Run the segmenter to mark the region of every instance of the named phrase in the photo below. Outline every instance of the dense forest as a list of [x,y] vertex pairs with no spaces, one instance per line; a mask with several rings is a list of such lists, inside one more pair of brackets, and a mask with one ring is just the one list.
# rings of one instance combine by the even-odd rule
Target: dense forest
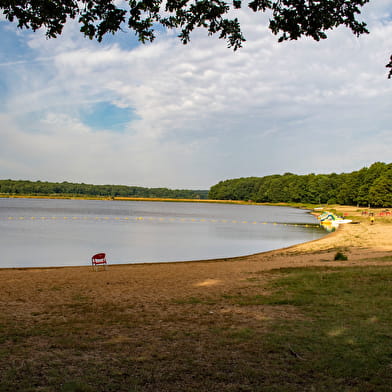
[[120,185],[95,185],[80,183],[60,182],[62,183],[20,180],[0,180],[0,194],[9,195],[65,196],[120,197],[195,199],[237,200],[272,203],[286,202],[291,203],[336,204],[382,207],[392,207],[392,163],[376,162],[370,166],[350,173],[343,173],[298,175],[291,173],[286,173],[282,175],[271,175],[263,177],[250,177],[225,180],[211,187],[210,191],[204,190],[174,190],[166,188],[150,188]]
[[251,200],[255,202],[293,202],[323,204],[338,204],[381,207],[392,207],[392,163],[386,164],[379,161],[370,166],[350,173],[344,173],[296,175],[291,173],[286,173],[282,175],[273,175],[262,177],[253,177],[233,179],[222,181],[211,187],[208,198],[226,200]]
[[173,190],[165,188],[147,188],[134,186],[114,185],[95,185],[80,183],[60,182],[62,183],[20,180],[12,180],[0,180],[0,194],[13,195],[23,195],[52,196],[56,195],[106,197],[129,197],[152,198],[176,198],[199,199],[206,199],[208,195],[208,190]]

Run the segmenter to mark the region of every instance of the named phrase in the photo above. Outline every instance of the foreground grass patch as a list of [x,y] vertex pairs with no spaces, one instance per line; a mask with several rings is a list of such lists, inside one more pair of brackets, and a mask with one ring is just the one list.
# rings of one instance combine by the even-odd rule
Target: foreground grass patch
[[[286,347],[297,360],[286,371],[295,378],[301,373],[311,384],[317,385],[316,390],[328,390],[353,391],[390,391],[392,360],[392,269],[388,267],[367,267],[369,268],[319,269],[298,269],[286,270],[283,277],[276,278],[271,285],[274,294],[264,297],[262,303],[273,306],[285,304],[298,308],[305,317],[299,320],[283,321],[275,323],[273,332],[269,332],[266,337],[270,349]],[[312,379],[317,375],[318,381]]]
[[76,289],[70,302],[58,307],[49,304],[38,312],[27,311],[0,315],[0,391],[74,391],[116,392],[165,391],[175,392],[208,391],[224,392],[251,391],[344,391],[351,392],[374,391],[391,391],[392,381],[392,266],[364,267],[284,269],[263,273],[267,278],[246,280],[246,289],[213,294],[168,299],[165,303],[159,297],[155,303],[135,303],[132,299],[119,305],[114,302],[93,302]]

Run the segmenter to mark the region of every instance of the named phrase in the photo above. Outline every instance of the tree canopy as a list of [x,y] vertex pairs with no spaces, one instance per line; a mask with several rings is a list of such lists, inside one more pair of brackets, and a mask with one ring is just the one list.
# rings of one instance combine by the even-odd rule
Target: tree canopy
[[387,164],[380,162],[375,162],[369,168],[365,167],[357,171],[339,174],[319,174],[297,175],[290,173],[260,177],[239,178],[222,181],[210,188],[209,198],[213,199],[254,201],[259,202],[294,202],[320,204],[338,204],[383,207],[392,207],[392,163]]
[[208,194],[208,190],[195,190],[179,189],[175,190],[166,188],[148,188],[135,186],[115,185],[97,185],[80,183],[35,181],[21,180],[0,180],[0,194],[11,195],[19,195],[72,196],[115,197],[157,198],[194,199],[206,199]]
[[[242,0],[233,0],[231,4],[223,0],[130,0],[126,1],[102,0],[0,0],[0,8],[8,21],[16,21],[18,27],[36,30],[42,28],[46,30],[47,37],[54,38],[61,34],[64,26],[68,19],[77,19],[80,25],[80,31],[87,37],[101,41],[107,33],[113,34],[126,28],[133,30],[141,42],[153,41],[155,37],[155,29],[159,26],[171,29],[179,29],[179,38],[185,44],[189,42],[191,32],[196,28],[205,28],[209,35],[217,34],[235,50],[241,47],[245,40],[237,17],[231,17],[233,10],[243,8]],[[269,27],[272,33],[279,36],[278,41],[295,40],[303,36],[308,36],[318,41],[327,38],[326,31],[330,30],[342,25],[347,27],[357,36],[368,32],[365,22],[357,20],[363,6],[371,0],[251,0],[246,6],[255,12],[267,12],[269,16]],[[390,68],[388,78],[392,76],[392,58],[386,67]]]

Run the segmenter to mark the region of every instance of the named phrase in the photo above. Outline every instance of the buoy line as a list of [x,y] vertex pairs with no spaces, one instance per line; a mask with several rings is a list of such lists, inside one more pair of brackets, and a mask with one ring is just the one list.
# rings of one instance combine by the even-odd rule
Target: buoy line
[[0,221],[79,221],[106,221],[129,222],[153,221],[160,222],[173,222],[196,223],[243,224],[261,225],[278,225],[299,227],[297,226],[306,227],[319,227],[318,223],[313,224],[309,223],[293,223],[273,222],[249,220],[218,219],[198,218],[185,218],[163,217],[124,217],[90,216],[15,216],[10,216],[6,217],[0,217]]

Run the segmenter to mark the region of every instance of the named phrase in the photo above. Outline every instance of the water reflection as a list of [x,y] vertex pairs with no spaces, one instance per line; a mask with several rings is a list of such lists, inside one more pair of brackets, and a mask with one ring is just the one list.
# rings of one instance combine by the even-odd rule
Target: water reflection
[[2,249],[1,267],[63,266],[68,265],[88,265],[92,254],[103,252],[107,253],[109,263],[128,263],[197,260],[245,255],[279,248],[319,238],[325,234],[323,230],[312,224],[318,223],[316,219],[302,210],[284,207],[190,203],[137,202],[74,200],[0,199],[0,245]]

